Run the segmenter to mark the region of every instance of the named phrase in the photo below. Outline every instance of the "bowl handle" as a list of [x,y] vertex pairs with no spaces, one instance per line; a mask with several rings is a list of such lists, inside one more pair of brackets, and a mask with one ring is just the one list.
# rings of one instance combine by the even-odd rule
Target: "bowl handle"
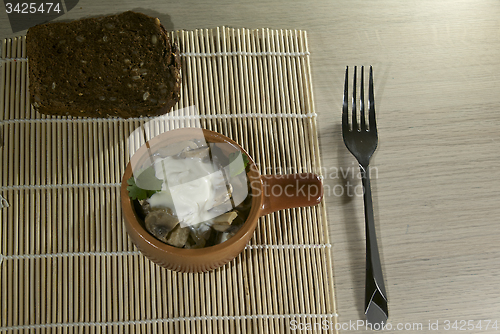
[[291,208],[311,206],[319,204],[323,196],[323,187],[321,179],[318,175],[310,173],[301,173],[297,174],[273,175],[261,175],[262,185],[262,194],[263,198],[261,211],[260,215],[263,216],[276,211]]

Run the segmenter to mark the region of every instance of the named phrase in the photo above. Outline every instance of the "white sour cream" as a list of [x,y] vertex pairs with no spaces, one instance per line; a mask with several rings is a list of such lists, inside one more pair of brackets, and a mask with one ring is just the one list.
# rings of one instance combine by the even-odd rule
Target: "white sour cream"
[[163,181],[162,190],[156,193],[147,200],[152,208],[165,207],[172,209],[179,219],[181,227],[196,225],[202,222],[215,217],[219,214],[207,211],[214,207],[215,187],[225,185],[224,177],[221,171],[215,171],[211,162],[203,162],[201,158],[192,158],[178,159],[171,157],[157,159],[154,164],[155,173],[157,178]]

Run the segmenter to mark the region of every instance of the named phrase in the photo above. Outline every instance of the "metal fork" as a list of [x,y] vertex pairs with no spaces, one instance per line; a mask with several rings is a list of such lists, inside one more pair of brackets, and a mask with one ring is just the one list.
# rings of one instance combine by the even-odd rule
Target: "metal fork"
[[365,119],[364,86],[364,67],[361,67],[360,102],[360,113],[358,122],[356,107],[356,67],[354,67],[351,125],[349,123],[348,100],[348,67],[346,67],[342,117],[342,132],[345,145],[358,161],[360,168],[364,193],[365,228],[366,234],[366,274],[365,297],[365,310],[366,320],[370,323],[385,324],[388,318],[388,301],[386,293],[376,237],[369,173],[369,161],[377,146],[378,138],[376,125],[373,83],[373,70],[370,65],[368,96],[368,125]]

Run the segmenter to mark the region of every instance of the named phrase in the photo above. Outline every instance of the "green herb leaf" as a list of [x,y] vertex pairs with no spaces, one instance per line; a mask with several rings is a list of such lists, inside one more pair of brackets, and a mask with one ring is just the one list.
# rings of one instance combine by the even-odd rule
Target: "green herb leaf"
[[126,187],[129,192],[129,197],[133,200],[142,200],[147,198],[147,194],[146,190],[139,188],[135,183],[134,177],[133,176],[126,182],[130,185]]
[[[242,152],[239,151],[237,152],[230,153],[229,158],[229,162],[230,176],[232,177],[236,176],[245,171],[246,168],[249,163],[249,159],[247,155]],[[237,157],[241,155],[242,156],[243,164],[244,165],[242,165],[238,163],[233,163],[237,158]]]
[[129,195],[132,200],[142,200],[146,199],[150,197],[155,193],[161,190],[162,184],[163,182],[156,177],[154,167],[150,166],[143,171],[138,173],[137,177],[132,176],[127,182],[130,185],[126,187],[129,192]]

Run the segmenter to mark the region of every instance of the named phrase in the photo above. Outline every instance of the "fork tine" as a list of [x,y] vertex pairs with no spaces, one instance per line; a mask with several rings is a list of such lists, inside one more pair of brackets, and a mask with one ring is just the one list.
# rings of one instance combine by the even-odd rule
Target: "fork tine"
[[364,66],[361,66],[361,74],[360,93],[360,129],[361,131],[365,131],[367,130],[365,116],[365,112],[364,93]]
[[374,94],[373,81],[373,71],[372,66],[370,66],[369,87],[369,97],[368,95],[369,103],[368,107],[369,109],[369,127],[370,131],[377,131],[376,123],[375,110]]
[[354,66],[354,70],[353,87],[352,106],[352,130],[354,131],[358,129],[356,114],[356,82],[357,70],[357,66]]
[[343,131],[349,131],[348,112],[348,66],[346,66],[345,79],[344,94],[343,99],[342,120]]

